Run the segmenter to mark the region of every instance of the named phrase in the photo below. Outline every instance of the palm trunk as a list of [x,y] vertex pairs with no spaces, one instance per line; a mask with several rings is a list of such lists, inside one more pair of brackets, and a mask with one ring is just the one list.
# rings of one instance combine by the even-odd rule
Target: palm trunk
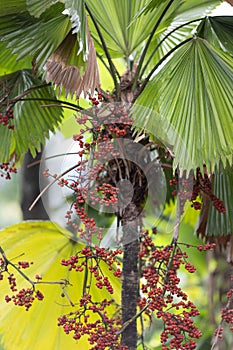
[[[128,346],[128,350],[135,350],[137,347],[137,322],[135,316],[137,312],[137,303],[139,288],[138,254],[139,252],[138,225],[135,213],[132,215],[131,205],[128,206],[130,207],[126,209],[124,217],[126,217],[131,214],[131,218],[125,219],[122,221],[123,225],[124,239],[125,244],[123,246],[123,259],[122,282],[122,319],[123,327],[127,325],[123,332],[122,337],[122,344]],[[136,211],[138,209],[134,206]]]

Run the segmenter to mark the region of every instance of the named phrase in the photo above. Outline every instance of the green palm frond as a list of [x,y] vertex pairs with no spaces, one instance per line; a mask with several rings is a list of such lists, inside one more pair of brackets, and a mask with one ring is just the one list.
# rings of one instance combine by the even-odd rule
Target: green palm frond
[[[176,12],[178,17],[179,15],[179,20],[184,17],[187,22],[189,17],[193,20],[195,17],[199,17],[204,15],[204,14],[208,13],[221,3],[221,1],[219,0],[212,1],[210,0],[204,0],[201,2],[197,0],[186,0],[182,1],[177,1],[177,8]],[[152,11],[157,9],[161,4],[165,3],[165,5],[169,3],[169,0],[152,0],[147,4],[146,4],[140,14],[147,13],[148,11]]]
[[[146,72],[149,72],[166,54],[180,43],[192,35],[203,17],[211,12],[220,2],[218,1],[205,1],[201,3],[195,0],[193,1],[175,1],[170,8],[159,26],[149,47],[146,59],[146,63],[142,71],[141,76]],[[165,6],[170,1],[164,1],[156,0],[150,2],[141,13],[152,11],[157,12],[157,7],[163,2]]]
[[233,234],[233,169],[228,162],[225,168],[221,162],[219,168],[219,169],[215,168],[213,183],[213,192],[218,198],[222,200],[226,208],[226,212],[227,213],[223,214],[217,211],[211,204],[208,218],[206,232],[206,236],[225,236]]
[[203,16],[210,15],[213,10],[223,2],[222,0],[201,0],[203,1],[195,0],[185,0],[181,2],[181,6],[178,8],[177,12],[176,21],[178,22],[182,22],[192,20],[203,17]]
[[41,105],[49,103],[45,99],[56,100],[55,94],[52,88],[44,84],[40,89],[32,89],[43,83],[37,78],[33,77],[29,71],[23,70],[5,76],[0,77],[0,84],[2,93],[5,93],[5,99],[1,102],[2,106],[1,107],[2,111],[11,106],[11,101],[20,96],[27,90],[32,91],[23,98],[33,99],[29,101],[20,101],[15,104],[14,109],[14,118],[13,122],[14,126],[14,130],[9,130],[6,126],[0,125],[0,137],[1,141],[0,146],[0,158],[2,162],[7,161],[14,152],[17,159],[29,149],[34,156],[37,150],[39,150],[41,145],[49,135],[49,131],[53,131],[62,119],[62,110],[59,106],[51,109],[45,108],[40,108]]
[[86,20],[85,5],[85,1],[83,0],[66,0],[65,3],[65,10],[63,13],[67,14],[69,16],[72,23],[72,34],[77,33],[77,39],[79,46],[79,51],[76,53],[83,52],[84,61],[85,60],[86,60],[88,56],[88,47],[86,39]]
[[[7,48],[12,50],[13,54],[17,54],[19,60],[28,56],[33,56],[37,63],[38,69],[42,71],[45,63],[49,57],[61,43],[71,29],[71,23],[68,17],[62,14],[65,5],[58,3],[49,8],[39,19],[30,16],[28,12],[24,12],[20,14],[16,13],[10,15],[0,16],[0,40],[8,43]],[[16,7],[15,11],[17,11]]]
[[17,12],[18,14],[27,10],[25,0],[10,0],[8,1],[1,1],[0,4],[0,16],[11,15],[16,13]]
[[[87,2],[96,20],[102,31],[103,36],[107,46],[111,53],[112,57],[128,57],[136,52],[139,48],[141,49],[146,38],[147,38],[164,9],[163,3],[155,12],[148,12],[147,14],[137,17],[136,16],[144,7],[148,1],[144,0],[121,0],[117,1],[113,0],[100,0],[97,2],[93,0],[88,0]],[[99,43],[99,39],[93,26],[90,20],[90,27],[91,33],[94,38],[95,42]],[[102,53],[100,46],[98,52]]]
[[37,18],[43,13],[50,7],[55,3],[59,1],[60,0],[54,0],[50,1],[46,0],[26,0],[26,6],[29,13],[33,16]]
[[232,39],[233,35],[233,23],[232,16],[218,16],[214,17],[207,17],[202,21],[197,29],[197,35],[207,40],[212,44],[217,47],[221,48],[222,50],[226,51],[232,55],[233,53],[233,43]]
[[32,66],[33,57],[32,56],[28,56],[23,60],[18,61],[17,59],[17,55],[13,55],[11,51],[11,50],[6,48],[6,43],[0,42],[0,75],[8,74],[16,71],[22,69],[30,69]]
[[144,76],[150,72],[155,66],[166,54],[180,43],[189,37],[191,37],[193,31],[197,24],[196,22],[192,23],[187,23],[187,25],[182,24],[182,26],[174,20],[173,22],[160,33],[156,34],[149,47],[148,52],[146,56],[145,62],[146,62],[141,73],[141,76]]
[[149,83],[136,101],[133,111],[135,126],[146,129],[151,134],[159,138],[160,129],[156,126],[160,125],[163,130],[161,132],[168,135],[173,146],[175,155],[174,166],[179,166],[180,170],[190,170],[205,164],[214,166],[218,164],[219,159],[225,160],[233,151],[232,126],[233,128],[232,105],[233,62],[228,55],[217,49],[201,38],[195,38],[189,42],[184,44],[164,66],[160,71]]

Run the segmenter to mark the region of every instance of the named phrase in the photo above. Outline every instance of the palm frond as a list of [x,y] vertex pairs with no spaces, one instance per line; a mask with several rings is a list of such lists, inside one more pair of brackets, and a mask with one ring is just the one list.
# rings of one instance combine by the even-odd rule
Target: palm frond
[[60,0],[54,0],[50,1],[44,0],[26,0],[26,6],[29,13],[33,16],[37,18],[39,18],[42,13],[43,13],[50,7],[55,3],[59,1]]
[[[126,58],[135,53],[139,49],[141,50],[145,40],[147,38],[161,14],[164,8],[162,5],[158,8],[156,12],[148,12],[147,14],[137,17],[136,16],[144,7],[148,1],[144,0],[121,0],[117,1],[113,0],[100,0],[97,2],[93,0],[88,0],[87,2],[89,7],[91,8],[96,20],[102,31],[102,33],[108,49],[111,53],[111,57],[122,57]],[[94,27],[90,21],[90,30],[95,42],[99,43],[98,36]],[[98,46],[98,53],[103,54],[100,46]]]
[[233,64],[231,58],[202,39],[196,38],[183,45],[148,84],[143,92],[136,101],[133,111],[135,126],[146,130],[153,135],[159,138],[160,130],[157,126],[161,125],[163,133],[167,134],[175,151],[174,168],[179,165],[180,171],[185,170],[189,171],[205,164],[214,166],[218,164],[220,159],[226,164],[226,159],[233,151],[233,142],[231,130],[233,126],[232,107],[232,88],[233,76],[232,72]]
[[[176,6],[177,11],[176,9],[177,16],[178,16],[180,20],[182,16],[187,22],[190,15],[192,19],[194,19],[208,13],[218,6],[221,2],[220,0],[210,1],[212,0],[203,0],[200,4],[200,1],[196,0],[185,0],[183,1],[177,1]],[[141,15],[148,12],[149,11],[153,11],[157,9],[160,5],[164,3],[166,4],[170,1],[168,0],[151,0],[148,4],[147,3],[137,16],[138,15]]]
[[213,192],[216,196],[222,200],[226,208],[226,212],[227,213],[223,214],[217,211],[211,205],[210,212],[208,218],[206,234],[208,236],[225,236],[233,233],[233,199],[232,201],[233,195],[233,169],[228,162],[225,168],[221,162],[218,170],[216,167],[214,174],[213,187]]
[[65,3],[65,10],[63,13],[67,14],[69,16],[72,23],[72,32],[73,34],[77,33],[77,39],[79,46],[79,50],[77,53],[83,52],[84,61],[85,60],[86,60],[88,56],[88,47],[86,37],[86,22],[85,5],[85,1],[83,0],[66,0]]
[[[170,10],[170,16],[166,16],[159,27],[149,48],[147,56],[148,64],[143,69],[142,73],[150,71],[159,61],[166,54],[173,48],[181,42],[192,35],[203,17],[211,13],[214,8],[219,5],[220,1],[208,1],[199,2],[194,0],[192,1],[174,2],[173,6]],[[161,2],[160,0],[152,1],[145,7],[144,11],[156,11]],[[223,32],[221,32],[223,37],[225,37],[225,27]],[[167,20],[170,19],[171,23]]]
[[204,0],[200,2],[201,1],[195,0],[185,0],[181,2],[181,6],[179,8],[177,12],[176,21],[178,22],[182,22],[192,20],[203,17],[204,16],[210,15],[213,10],[222,3],[222,0]]
[[233,34],[233,23],[232,16],[217,16],[215,17],[207,17],[202,21],[197,29],[197,35],[207,40],[212,44],[217,47],[227,52],[233,56],[233,44],[232,40]]
[[191,36],[194,29],[197,25],[196,21],[194,19],[193,23],[189,23],[181,25],[174,20],[169,27],[155,35],[155,36],[151,43],[146,56],[146,62],[141,73],[141,76],[144,76],[150,72],[163,57],[177,45],[186,39]]
[[25,0],[10,0],[6,2],[1,1],[0,4],[0,12],[1,16],[10,15],[17,13],[20,13],[25,11],[26,9],[26,5]]
[[62,14],[65,5],[58,3],[52,6],[38,19],[30,16],[28,12],[18,13],[2,16],[0,18],[0,40],[6,42],[7,42],[7,48],[11,49],[12,53],[17,55],[17,59],[21,59],[32,55],[36,61],[39,70],[43,71],[44,65],[49,57],[61,43],[71,29],[71,23],[68,17]]
[[6,43],[0,42],[0,75],[8,74],[16,71],[22,69],[30,69],[32,66],[33,57],[32,56],[28,56],[23,60],[18,61],[17,59],[17,55],[13,55],[11,51],[11,50],[6,48]]
[[4,110],[11,105],[12,101],[16,101],[27,89],[29,92],[26,97],[32,100],[26,101],[19,101],[14,106],[14,117],[13,122],[14,126],[14,130],[9,130],[6,126],[0,125],[0,136],[1,140],[0,147],[0,158],[2,162],[8,161],[11,155],[15,153],[17,158],[24,154],[29,148],[33,156],[36,155],[36,151],[40,150],[40,146],[49,135],[49,131],[53,131],[62,119],[62,108],[57,107],[49,110],[45,108],[40,108],[40,106],[47,103],[46,99],[56,99],[55,94],[52,88],[48,86],[46,86],[36,89],[32,89],[42,84],[41,80],[32,76],[30,71],[22,70],[5,76],[0,77],[0,81],[1,91],[6,91],[6,97],[1,103],[1,109]]

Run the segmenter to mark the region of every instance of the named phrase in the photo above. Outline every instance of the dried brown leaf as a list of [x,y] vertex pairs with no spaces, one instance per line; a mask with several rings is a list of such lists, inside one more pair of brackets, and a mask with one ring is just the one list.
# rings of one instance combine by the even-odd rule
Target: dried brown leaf
[[59,89],[59,94],[64,87],[67,97],[70,93],[72,97],[75,93],[77,98],[79,97],[82,92],[86,95],[89,91],[92,95],[96,88],[98,89],[100,85],[99,76],[99,72],[97,62],[96,53],[92,39],[87,24],[87,43],[89,51],[86,66],[86,70],[82,76],[78,67],[78,55],[77,58],[77,65],[69,65],[68,61],[73,49],[77,43],[77,39],[75,34],[69,33],[60,45],[50,57],[47,61],[45,67],[47,71],[46,77],[46,81],[52,81]]

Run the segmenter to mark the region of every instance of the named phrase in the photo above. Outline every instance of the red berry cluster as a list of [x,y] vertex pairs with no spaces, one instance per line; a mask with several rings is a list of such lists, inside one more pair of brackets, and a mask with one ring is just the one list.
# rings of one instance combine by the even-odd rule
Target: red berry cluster
[[[8,303],[12,301],[15,305],[25,307],[26,311],[28,311],[35,299],[42,301],[44,298],[43,294],[38,290],[35,290],[34,286],[31,288],[26,288],[28,289],[23,288],[19,290],[18,291],[15,275],[11,272],[8,276],[8,280],[9,286],[13,294],[11,296],[7,295],[5,297],[5,301]],[[24,262],[23,266],[26,266],[22,268],[27,268],[29,265],[29,263]],[[21,263],[18,265],[22,267]],[[2,278],[3,280],[3,274],[1,274],[2,276],[1,280]]]
[[32,266],[33,262],[28,263],[30,262],[27,261],[19,261],[18,264],[18,268],[21,269],[26,269],[30,267],[31,264]]
[[192,206],[195,210],[199,210],[202,208],[202,204],[196,199],[203,193],[208,196],[213,205],[219,212],[224,214],[226,211],[225,205],[224,205],[223,201],[216,197],[212,192],[212,184],[209,176],[204,166],[204,176],[199,168],[196,169],[196,177],[191,175],[187,178],[185,177],[180,180],[177,173],[175,179],[170,180],[170,186],[176,186],[172,193],[174,195],[178,194],[181,201],[181,206],[183,209],[184,203],[188,200],[192,202]]
[[74,270],[77,272],[82,272],[85,270],[86,279],[83,287],[84,293],[82,297],[79,301],[79,309],[67,315],[61,316],[58,320],[58,325],[63,327],[66,334],[72,333],[75,340],[80,339],[83,335],[88,335],[88,340],[92,350],[111,348],[122,350],[128,349],[120,345],[120,341],[117,334],[121,327],[121,318],[118,311],[118,307],[112,299],[99,301],[92,300],[90,289],[95,283],[95,287],[101,290],[105,288],[108,292],[110,296],[115,292],[108,277],[103,275],[103,263],[108,266],[109,271],[113,271],[115,277],[121,277],[121,271],[118,265],[117,255],[122,254],[121,248],[114,251],[96,246],[97,247],[86,247],[76,254],[72,256],[67,260],[63,259],[60,263],[64,266],[68,266],[69,270]]
[[[35,283],[29,280],[25,274],[19,270],[29,268],[32,263],[27,262],[29,261],[20,261],[15,265],[6,258],[5,254],[1,248],[2,259],[0,257],[0,280],[3,280],[4,276],[4,273],[8,275],[7,279],[10,289],[12,293],[11,296],[7,295],[5,297],[5,301],[8,303],[12,301],[16,305],[25,307],[26,311],[28,311],[35,299],[42,301],[44,298],[43,294],[38,290],[35,289]],[[27,289],[23,288],[18,291],[17,285],[17,281],[14,273],[8,272],[9,264],[15,268],[27,281],[31,283],[32,287]]]
[[1,177],[5,177],[6,180],[10,180],[11,178],[11,174],[13,173],[17,173],[17,169],[13,166],[11,166],[9,162],[5,162],[7,163],[0,163],[0,175]]
[[0,258],[0,281],[3,280],[4,274],[3,276],[3,272],[7,271],[7,265],[4,259],[2,258]]
[[[102,228],[98,228],[94,219],[95,218],[90,218],[83,208],[80,208],[77,203],[74,203],[74,210],[78,216],[81,220],[81,222],[84,224],[84,228],[80,227],[75,223],[74,222],[72,226],[78,231],[79,235],[79,237],[89,243],[91,242],[94,235],[96,235],[97,239],[101,240],[102,238]],[[70,222],[69,220],[68,223]]]
[[11,291],[13,292],[17,291],[16,285],[17,287],[16,280],[16,279],[13,273],[11,273],[11,275],[10,273],[8,277],[8,281]]
[[214,335],[214,336],[218,338],[218,339],[222,339],[223,337],[223,328],[224,327],[220,326],[215,330]]
[[[44,174],[46,177],[50,176],[57,180],[58,185],[62,187],[65,186],[72,190],[75,199],[71,207],[66,213],[67,225],[71,225],[78,231],[80,238],[84,239],[89,245],[92,240],[94,234],[100,241],[102,238],[102,228],[98,228],[92,217],[91,219],[84,208],[85,203],[98,209],[101,207],[105,212],[117,212],[118,208],[118,195],[119,189],[109,179],[109,160],[114,159],[119,156],[119,152],[116,151],[113,142],[114,138],[127,135],[132,124],[132,119],[128,116],[128,112],[124,106],[111,104],[106,107],[102,116],[100,107],[96,104],[101,102],[101,93],[98,97],[89,97],[95,107],[96,112],[90,120],[92,124],[91,128],[85,124],[85,128],[79,134],[73,135],[73,140],[79,143],[80,151],[76,152],[79,158],[75,171],[76,175],[64,177],[60,178],[57,174],[50,174],[49,169],[45,169]],[[85,142],[84,137],[84,132],[92,132],[93,139],[91,143]],[[77,121],[82,124],[86,122],[89,117],[82,115]],[[82,158],[89,155],[92,160],[91,164]],[[76,223],[77,215],[81,221],[82,225]]]
[[[69,267],[69,270],[74,270],[81,273],[84,269],[88,269],[88,270],[99,284],[101,280],[101,290],[104,285],[108,290],[109,284],[108,278],[104,276],[100,267],[101,262],[105,263],[108,267],[109,271],[114,271],[114,276],[120,277],[121,273],[120,269],[115,267],[121,265],[117,259],[117,255],[122,255],[122,250],[120,249],[113,250],[97,247],[85,247],[79,252],[75,255],[71,256],[68,260],[63,259],[61,262],[62,265]],[[110,287],[112,293],[112,287]]]
[[203,245],[200,245],[196,248],[200,251],[205,251],[209,250],[212,251],[216,246],[216,244],[214,243],[207,243]]
[[233,330],[233,309],[225,308],[223,310],[222,308],[222,312],[221,316],[224,321],[230,325],[231,325],[231,330]]
[[200,192],[195,192],[197,188],[193,185],[194,181],[194,178],[190,175],[187,179],[185,173],[183,178],[179,178],[178,174],[176,174],[176,178],[171,180],[170,181],[170,186],[175,186],[175,188],[172,192],[172,195],[178,195],[180,200],[182,211],[187,200],[192,202],[192,207],[196,210],[200,210],[201,208],[201,203],[196,200],[199,193]]
[[98,106],[103,99],[103,97],[101,93],[99,91],[98,94],[95,96],[93,96],[89,95],[89,99],[91,102],[93,106]]
[[186,261],[188,257],[186,253],[181,251],[180,247],[176,244],[158,248],[154,245],[146,230],[141,237],[141,248],[139,254],[140,259],[144,260],[143,265],[142,276],[146,282],[142,284],[141,290],[143,294],[138,303],[141,309],[146,308],[145,312],[150,318],[154,312],[158,319],[162,320],[164,324],[164,329],[161,335],[161,339],[162,349],[196,349],[196,339],[200,338],[201,334],[197,327],[195,326],[192,318],[199,314],[199,312],[194,304],[188,300],[188,296],[182,290],[179,286],[180,280],[177,273],[182,264],[188,272],[193,273],[196,268]]
[[174,196],[178,195],[177,194],[177,189],[178,181],[175,179],[171,179],[169,182],[169,183],[171,187],[175,187],[175,189],[173,189],[172,194]]
[[90,345],[90,350],[102,350],[107,349],[126,350],[129,348],[121,345],[117,333],[121,326],[121,320],[118,312],[115,317],[113,308],[117,311],[118,307],[113,300],[107,300],[105,299],[99,302],[92,301],[91,295],[89,294],[84,296],[80,301],[80,307],[78,311],[69,313],[70,314],[59,317],[58,322],[58,326],[62,326],[66,334],[72,333],[75,340],[79,340],[83,336],[88,336],[88,341]]
[[11,108],[7,108],[5,112],[6,113],[0,113],[0,124],[4,125],[2,126],[7,126],[9,130],[14,130],[14,125],[12,123],[13,118],[14,118],[13,114],[13,110]]
[[27,312],[32,305],[35,299],[42,301],[44,298],[43,294],[38,290],[36,290],[33,288],[29,288],[25,289],[23,288],[16,293],[10,297],[7,295],[5,296],[5,300],[7,303],[11,301],[16,305],[25,307],[25,308]]
[[86,123],[88,120],[88,116],[87,115],[83,115],[82,113],[81,117],[80,117],[76,119],[78,123],[78,124],[83,125],[81,124],[86,124]]
[[[230,288],[230,289],[227,294],[227,298],[228,300],[226,306],[222,309],[221,316],[221,321],[219,326],[215,331],[215,336],[220,339],[223,337],[223,327],[224,323],[228,324],[230,328],[230,331],[233,332],[233,288]],[[233,276],[232,274],[231,281],[233,281]]]
[[212,193],[212,184],[208,175],[205,169],[204,174],[204,176],[201,172],[199,167],[198,169],[197,167],[196,182],[194,186],[194,194],[193,194],[196,198],[201,191],[205,193],[209,198],[216,210],[223,214],[227,211],[226,210],[224,203]]

